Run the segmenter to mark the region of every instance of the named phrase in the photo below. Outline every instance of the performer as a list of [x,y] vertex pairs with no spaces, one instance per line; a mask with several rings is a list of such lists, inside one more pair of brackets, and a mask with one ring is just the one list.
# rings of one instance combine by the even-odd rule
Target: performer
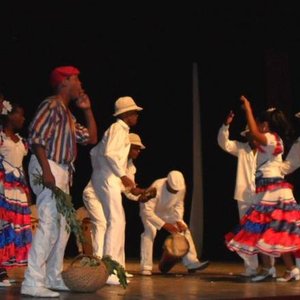
[[0,100],[0,286],[11,286],[11,281],[7,274],[7,268],[27,265],[27,260],[32,238],[30,213],[29,203],[30,195],[23,167],[23,160],[28,152],[27,142],[17,132],[23,127],[25,119],[23,108],[17,104],[6,100],[1,95]]
[[[136,185],[132,179],[127,176],[126,171],[130,146],[129,135],[129,130],[137,124],[139,113],[143,108],[136,105],[135,101],[130,97],[126,96],[118,98],[115,102],[115,111],[114,115],[117,119],[105,132],[101,140],[90,152],[93,168],[91,180],[97,196],[101,202],[107,224],[103,252],[104,255],[109,255],[125,268],[125,218],[121,194],[124,186],[125,190],[131,193]],[[107,284],[119,284],[118,277],[114,274],[109,276]]]
[[[234,117],[233,111],[230,111],[221,127],[220,127],[217,138],[219,146],[228,153],[237,157],[237,165],[234,198],[237,202],[238,207],[239,217],[241,219],[254,202],[256,197],[255,192],[255,176],[257,151],[255,143],[250,134],[248,127],[240,134],[248,140],[244,142],[229,139],[230,134],[229,129]],[[247,277],[253,276],[257,274],[258,263],[258,259],[257,255],[250,256],[239,253],[244,262],[245,271],[240,275]]]
[[[72,174],[74,170],[73,164],[76,158],[76,143],[87,144],[95,144],[97,140],[97,129],[89,98],[82,88],[78,69],[72,66],[62,66],[54,69],[50,76],[50,82],[55,92],[53,96],[46,99],[39,105],[37,112],[29,127],[29,142],[32,153],[29,164],[30,183],[33,191],[36,195],[36,201],[39,218],[39,225],[33,239],[32,246],[29,255],[28,267],[25,273],[25,278],[22,284],[21,293],[35,297],[59,297],[59,293],[51,290],[68,290],[61,277],[65,249],[69,235],[65,229],[66,221],[62,215],[58,216],[55,199],[51,189],[56,186],[69,194],[69,188],[72,181]],[[78,123],[68,107],[71,101],[76,101],[77,107],[81,109],[86,121],[87,129]],[[34,182],[35,176],[38,172],[42,175],[43,185],[39,185]]]
[[183,220],[184,208],[184,199],[186,191],[185,181],[182,173],[174,169],[173,171],[169,172],[166,178],[162,178],[155,180],[151,186],[157,190],[156,196],[145,203],[140,203],[140,214],[144,227],[144,231],[141,236],[141,275],[152,275],[153,261],[153,244],[157,230],[164,229],[171,233],[176,233],[181,232],[187,238],[189,245],[189,252],[183,257],[182,262],[190,273],[205,269],[209,263],[208,261],[201,262],[198,260],[196,251],[192,237],[187,225]]
[[[104,240],[107,224],[103,209],[101,202],[98,198],[95,191],[93,186],[91,180],[90,180],[85,188],[83,192],[83,201],[86,208],[89,216],[93,225],[92,233],[92,237],[93,255],[100,257],[104,256],[103,255]],[[135,183],[135,178],[136,168],[133,161],[137,159],[139,155],[141,150],[145,148],[138,134],[133,133],[129,133],[130,149],[128,156],[126,171],[126,175]],[[145,189],[136,187],[132,190],[135,194],[126,190],[123,186],[122,191],[128,199],[139,202],[146,202],[153,193],[147,196],[145,194]],[[126,271],[126,277],[132,277],[134,276]]]
[[281,137],[286,138],[289,131],[290,125],[282,111],[275,108],[268,109],[259,115],[256,122],[253,115],[250,103],[244,96],[241,96],[242,105],[245,111],[250,133],[257,144],[258,153],[257,158],[256,183],[257,203],[252,206],[247,212],[241,221],[239,226],[233,234],[228,234],[226,238],[228,248],[233,251],[239,252],[249,255],[260,253],[263,267],[258,275],[252,278],[252,281],[260,281],[270,277],[276,277],[276,271],[274,267],[271,263],[270,256],[277,257],[281,256],[286,267],[286,271],[282,277],[276,280],[281,281],[300,280],[300,271],[294,264],[292,252],[300,249],[299,220],[300,214],[300,210],[294,198],[291,185],[285,181],[280,169],[284,147],[283,141]]

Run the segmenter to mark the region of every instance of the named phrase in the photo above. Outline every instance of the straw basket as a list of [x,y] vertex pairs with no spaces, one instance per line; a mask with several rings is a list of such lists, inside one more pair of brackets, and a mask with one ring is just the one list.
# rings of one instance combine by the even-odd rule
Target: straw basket
[[[62,277],[66,285],[71,291],[78,292],[94,292],[99,289],[105,284],[107,280],[109,275],[106,267],[104,263],[99,259],[93,256],[87,255],[79,255],[74,259],[70,265],[66,270],[62,272]],[[80,265],[77,261],[85,257],[96,259],[100,264],[96,266],[83,265],[85,266]]]

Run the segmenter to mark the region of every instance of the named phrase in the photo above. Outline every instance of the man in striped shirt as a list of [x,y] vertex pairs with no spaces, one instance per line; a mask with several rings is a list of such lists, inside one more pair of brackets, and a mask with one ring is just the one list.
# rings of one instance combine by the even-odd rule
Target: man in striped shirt
[[[36,201],[39,217],[39,226],[35,234],[29,255],[28,264],[21,290],[22,294],[38,297],[59,297],[59,293],[52,290],[68,290],[63,281],[61,276],[64,254],[69,235],[65,229],[66,222],[63,216],[59,216],[60,224],[57,223],[58,217],[56,206],[56,201],[51,190],[56,186],[68,193],[72,179],[73,167],[77,152],[76,144],[95,144],[97,140],[97,129],[89,98],[82,88],[78,69],[72,66],[64,66],[53,69],[50,78],[50,82],[55,91],[54,95],[44,100],[39,106],[34,118],[29,127],[29,143],[32,153],[28,167],[31,187],[36,196]],[[86,121],[86,128],[77,123],[69,108],[70,101],[75,101],[78,108],[82,110]],[[35,174],[41,174],[44,185],[39,185],[34,182]]]

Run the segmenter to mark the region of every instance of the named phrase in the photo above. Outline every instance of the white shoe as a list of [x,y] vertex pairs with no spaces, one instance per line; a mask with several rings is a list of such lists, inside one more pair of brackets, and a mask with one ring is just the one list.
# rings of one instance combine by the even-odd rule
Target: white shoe
[[299,279],[300,281],[300,270],[296,267],[290,271],[288,270],[286,270],[284,276],[276,279],[278,280],[276,281],[281,282],[286,282],[294,280],[298,281]]
[[130,273],[126,272],[125,273],[126,278],[130,278],[134,277],[134,275]]
[[111,274],[108,278],[106,282],[106,284],[111,285],[120,285],[120,284],[119,280],[117,276],[113,274]]
[[70,291],[70,290],[65,284],[63,281],[61,281],[57,284],[58,283],[54,284],[50,284],[50,283],[46,285],[47,290],[48,289],[60,291]]
[[52,291],[44,287],[29,286],[23,285],[21,287],[21,293],[22,295],[26,295],[34,297],[43,297],[50,298],[59,297],[60,295],[59,293]]
[[142,270],[141,273],[141,275],[150,276],[152,275],[152,272],[149,270]]
[[257,276],[253,277],[251,280],[251,281],[256,282],[261,281],[269,277],[275,278],[276,276],[276,271],[275,267],[272,267],[268,269],[264,268],[262,268],[262,269]]
[[7,279],[3,279],[5,280],[0,281],[0,287],[7,287],[11,286],[11,284],[9,280]]

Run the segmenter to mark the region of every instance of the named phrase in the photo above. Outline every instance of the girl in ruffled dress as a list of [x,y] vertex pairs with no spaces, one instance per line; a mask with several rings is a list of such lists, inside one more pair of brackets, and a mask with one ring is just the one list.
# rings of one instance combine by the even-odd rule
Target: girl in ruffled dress
[[26,181],[23,168],[23,157],[27,154],[28,150],[26,143],[22,137],[17,133],[23,126],[25,120],[24,115],[24,110],[19,106],[10,102],[0,98],[0,193],[0,286],[10,286],[11,282],[7,275],[7,268],[27,265],[28,252],[31,244],[32,236],[31,230],[30,209],[28,203],[29,190]]
[[292,280],[300,280],[300,272],[294,263],[293,251],[300,249],[300,208],[297,204],[294,198],[291,185],[285,181],[280,169],[284,147],[282,138],[286,137],[291,127],[282,111],[275,108],[264,111],[255,121],[249,101],[243,96],[241,96],[242,106],[245,111],[248,125],[251,134],[258,145],[256,176],[256,193],[257,199],[255,204],[249,209],[237,228],[234,233],[230,233],[226,235],[226,242],[227,246],[230,250],[249,255],[260,253],[263,267],[258,275],[252,278],[252,281],[260,281],[270,277],[276,278],[276,269],[271,263],[271,256],[276,257],[282,257],[286,270],[282,278],[277,278],[277,281],[285,282]]

